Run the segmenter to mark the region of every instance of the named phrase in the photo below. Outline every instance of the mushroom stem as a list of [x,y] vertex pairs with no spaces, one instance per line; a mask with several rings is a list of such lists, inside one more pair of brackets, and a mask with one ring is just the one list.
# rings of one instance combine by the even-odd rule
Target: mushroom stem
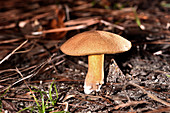
[[103,69],[104,61],[104,54],[101,54],[97,55],[89,55],[88,58],[88,70],[85,80],[84,87],[84,91],[86,94],[90,94],[93,90],[98,91],[99,91],[101,86],[104,82],[104,67]]

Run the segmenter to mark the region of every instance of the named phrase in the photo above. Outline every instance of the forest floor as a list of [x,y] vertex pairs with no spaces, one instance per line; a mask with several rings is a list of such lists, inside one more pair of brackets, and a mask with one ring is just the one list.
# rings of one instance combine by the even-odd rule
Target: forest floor
[[[80,112],[97,113],[125,112],[132,113],[166,113],[170,112],[170,4],[165,0],[110,0],[76,0],[27,0],[23,2],[22,0],[6,0],[0,2],[0,78],[0,112],[7,113],[12,113],[19,112],[24,113],[37,112],[41,113],[48,112],[64,113],[65,112],[76,113]],[[100,91],[85,95],[83,86],[88,67],[87,56],[72,56],[66,55],[60,50],[60,46],[67,40],[78,33],[91,30],[102,30],[118,34],[132,42],[132,47],[129,51],[122,53],[105,55],[105,82],[102,86]],[[121,76],[125,76],[125,80],[121,80]]]

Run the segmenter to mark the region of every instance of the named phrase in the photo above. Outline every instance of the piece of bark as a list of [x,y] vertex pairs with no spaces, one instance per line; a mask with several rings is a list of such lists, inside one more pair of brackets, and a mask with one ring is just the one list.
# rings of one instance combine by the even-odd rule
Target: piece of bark
[[112,58],[111,63],[109,67],[109,71],[107,77],[107,83],[124,83],[125,79],[125,76],[118,66],[114,59],[113,60]]

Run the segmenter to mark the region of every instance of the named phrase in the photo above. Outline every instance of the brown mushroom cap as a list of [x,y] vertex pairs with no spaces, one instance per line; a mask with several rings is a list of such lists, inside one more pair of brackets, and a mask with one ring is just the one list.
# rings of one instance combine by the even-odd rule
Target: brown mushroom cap
[[131,48],[131,42],[120,36],[109,32],[103,31],[88,31],[76,35],[71,38],[64,43],[60,48],[62,52],[68,55],[75,56],[91,55],[94,54],[112,54],[119,53],[127,51]]

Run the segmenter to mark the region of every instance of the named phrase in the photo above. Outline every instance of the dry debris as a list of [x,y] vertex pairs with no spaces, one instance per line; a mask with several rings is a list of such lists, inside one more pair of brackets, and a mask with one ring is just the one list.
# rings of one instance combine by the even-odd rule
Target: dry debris
[[[76,112],[107,112],[150,113],[158,113],[162,112],[167,113],[170,111],[170,32],[170,20],[169,3],[164,0],[156,0],[152,1],[140,0],[130,0],[132,1],[122,0],[117,1],[115,0],[110,1],[108,0],[80,0],[76,1],[72,0],[58,0],[57,2],[54,0],[27,0],[23,2],[22,0],[6,0],[4,1],[0,1],[0,31],[0,105],[0,112],[8,112],[13,113],[31,106],[37,106],[35,98],[40,105],[42,104],[42,100],[40,91],[44,92],[43,95],[45,102],[48,98],[47,94],[52,85],[50,84],[54,83],[52,89],[52,98],[56,98],[55,86],[57,88],[58,96],[57,101],[53,108],[53,112],[61,111]],[[81,32],[91,30],[101,30],[113,32],[125,37],[132,42],[133,48],[128,52],[116,55],[107,55],[105,58],[105,73],[107,76],[100,92],[93,92],[90,96],[83,93],[83,84],[87,70],[87,57],[73,57],[64,55],[59,49],[62,43],[74,35]],[[38,110],[34,108],[33,112],[38,112]],[[45,109],[50,109],[53,107],[51,106]],[[30,110],[25,110],[24,112],[30,112]]]

